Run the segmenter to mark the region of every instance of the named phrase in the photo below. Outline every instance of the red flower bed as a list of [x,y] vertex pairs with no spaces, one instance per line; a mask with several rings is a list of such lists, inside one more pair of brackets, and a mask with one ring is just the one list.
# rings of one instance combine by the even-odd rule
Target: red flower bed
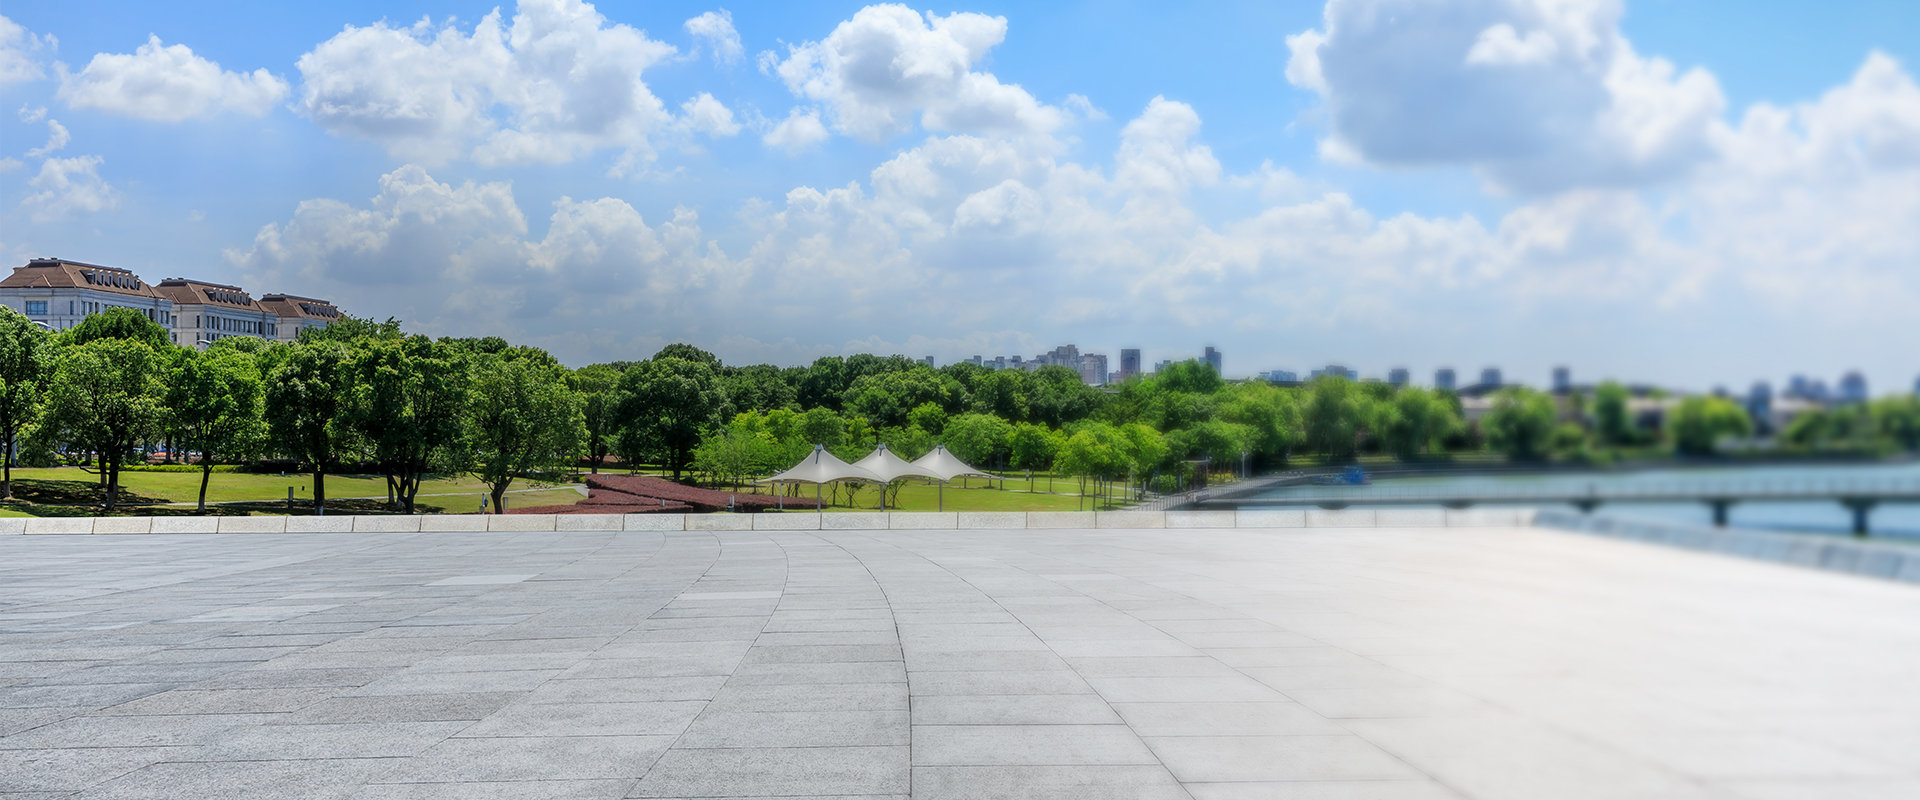
[[686,486],[656,477],[608,475],[586,475],[586,483],[590,490],[589,502],[604,492],[609,497],[621,495],[649,500],[657,504],[660,499],[686,504],[701,512],[728,511],[731,499],[733,512],[755,512],[781,509],[813,509],[816,501],[809,497],[788,497],[783,499],[775,496],[704,489]]

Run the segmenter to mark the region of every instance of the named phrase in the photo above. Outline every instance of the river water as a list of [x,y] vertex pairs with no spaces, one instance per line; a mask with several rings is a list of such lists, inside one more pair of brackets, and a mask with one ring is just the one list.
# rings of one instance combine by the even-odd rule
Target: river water
[[[1584,490],[1682,484],[1729,482],[1790,485],[1829,481],[1878,480],[1920,481],[1920,462],[1904,464],[1751,466],[1647,470],[1641,471],[1540,473],[1508,475],[1442,475],[1427,477],[1381,477],[1375,485],[1407,488]],[[1759,501],[1737,503],[1731,507],[1728,522],[1733,527],[1844,535],[1851,534],[1852,514],[1837,502]],[[1624,502],[1601,505],[1595,512],[1614,517],[1709,525],[1713,522],[1711,510],[1705,503],[1650,503]],[[1920,541],[1920,504],[1882,503],[1870,513],[1872,535]],[[1260,494],[1257,499],[1282,499],[1290,492],[1284,488]],[[1355,507],[1366,507],[1363,489],[1352,498]]]

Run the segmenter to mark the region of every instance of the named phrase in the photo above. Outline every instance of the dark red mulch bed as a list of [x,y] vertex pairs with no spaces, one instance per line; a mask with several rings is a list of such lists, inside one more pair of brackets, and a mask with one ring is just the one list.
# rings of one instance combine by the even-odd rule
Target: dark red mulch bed
[[507,514],[635,514],[668,513],[683,513],[694,510],[691,506],[682,503],[670,502],[663,508],[656,502],[649,504],[619,504],[605,503],[552,506],[520,508],[509,508]]
[[815,499],[808,497],[788,497],[783,500],[776,496],[703,489],[687,486],[652,476],[624,476],[603,474],[586,476],[586,482],[592,494],[595,490],[654,500],[663,499],[685,503],[702,512],[727,511],[731,498],[734,512],[752,512],[785,509],[814,509]]

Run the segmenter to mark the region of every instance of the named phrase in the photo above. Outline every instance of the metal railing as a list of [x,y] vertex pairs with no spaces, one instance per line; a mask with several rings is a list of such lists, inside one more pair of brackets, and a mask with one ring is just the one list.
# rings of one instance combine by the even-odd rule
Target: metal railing
[[1838,478],[1780,479],[1681,480],[1654,482],[1594,482],[1581,487],[1564,484],[1494,486],[1490,485],[1444,486],[1373,484],[1358,486],[1304,486],[1286,489],[1254,498],[1239,498],[1239,505],[1388,504],[1572,503],[1793,501],[1798,500],[1871,500],[1883,502],[1920,502],[1920,478]]

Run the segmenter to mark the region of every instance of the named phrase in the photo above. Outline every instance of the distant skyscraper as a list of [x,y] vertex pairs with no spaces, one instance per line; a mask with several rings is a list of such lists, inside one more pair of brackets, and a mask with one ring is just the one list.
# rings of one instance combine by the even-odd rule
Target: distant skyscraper
[[1863,374],[1858,371],[1850,371],[1841,378],[1838,387],[1839,401],[1848,404],[1865,403],[1868,398],[1868,386]]
[[976,366],[983,366],[983,358],[979,355],[973,355],[970,360],[971,363]]
[[1127,375],[1137,374],[1141,368],[1140,349],[1121,349],[1120,354],[1120,371]]
[[1156,363],[1154,372],[1157,373],[1165,372],[1173,364],[1173,360],[1164,360]]
[[1436,370],[1434,378],[1434,388],[1452,391],[1456,389],[1456,378],[1455,371],[1450,368],[1442,368]]
[[1495,367],[1489,367],[1482,370],[1480,378],[1480,384],[1484,386],[1496,388],[1503,385],[1501,372],[1499,368]]
[[1324,376],[1339,377],[1349,380],[1358,380],[1358,372],[1336,364],[1331,364],[1322,369],[1316,369],[1311,372],[1311,377],[1316,378]]
[[1107,357],[1103,354],[1085,354],[1080,357],[1080,362],[1078,369],[1084,382],[1093,385],[1100,385],[1105,383],[1107,378]]
[[1773,392],[1769,383],[1765,381],[1756,381],[1750,388],[1745,403],[1745,407],[1757,435],[1767,436],[1772,434],[1772,410]]
[[1394,368],[1389,370],[1388,377],[1388,383],[1396,388],[1406,386],[1410,381],[1410,372],[1405,368]]
[[934,366],[935,361],[933,356],[925,356],[922,361],[928,366]]
[[1273,370],[1269,375],[1269,380],[1274,382],[1297,383],[1299,380],[1297,373],[1289,370]]
[[1205,362],[1211,365],[1217,374],[1224,374],[1222,366],[1222,354],[1213,347],[1210,346],[1205,348],[1203,357]]
[[1570,369],[1564,366],[1553,367],[1552,378],[1553,393],[1563,395],[1570,394],[1572,390],[1572,385]]

